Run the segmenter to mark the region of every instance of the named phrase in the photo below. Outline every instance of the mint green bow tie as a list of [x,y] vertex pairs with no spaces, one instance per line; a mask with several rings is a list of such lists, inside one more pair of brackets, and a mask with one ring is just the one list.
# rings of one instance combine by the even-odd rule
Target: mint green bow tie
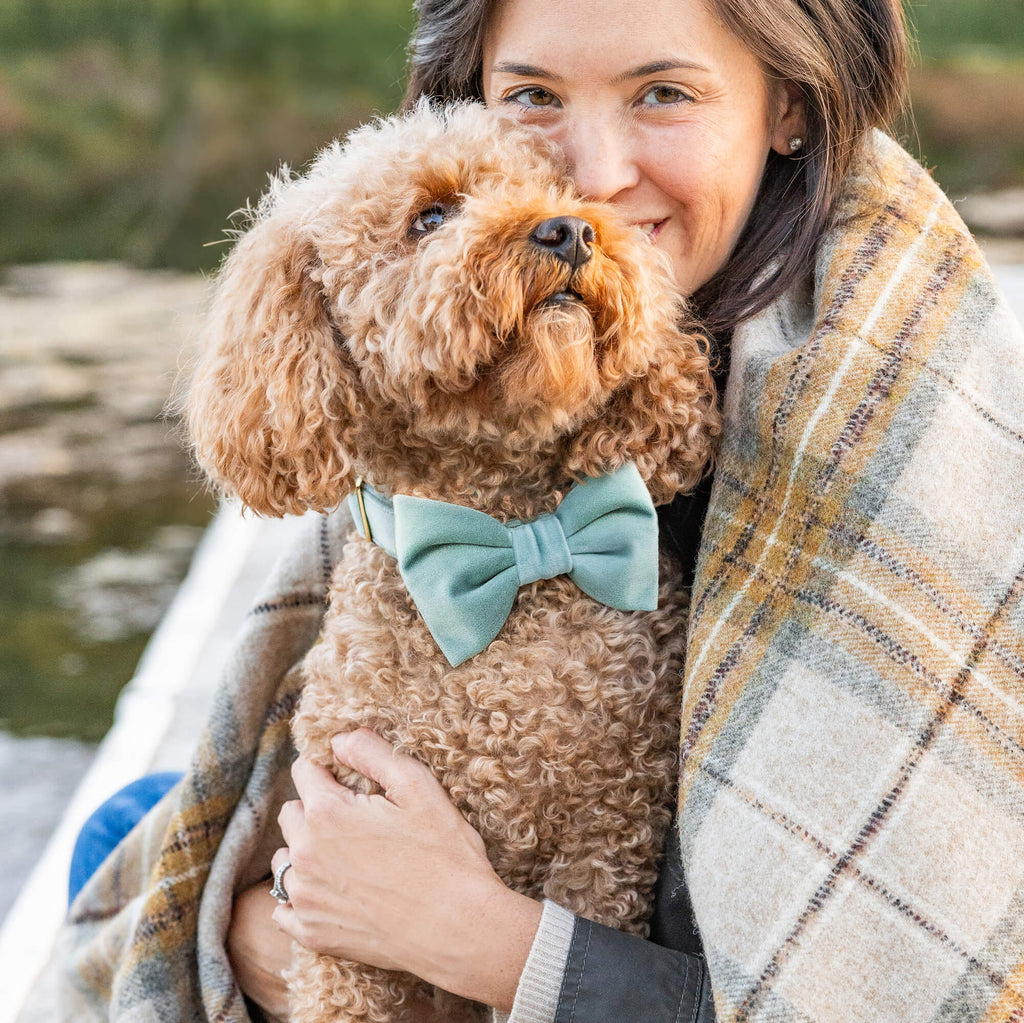
[[[479,510],[400,494],[393,499],[393,550],[410,596],[449,663],[456,666],[483,649],[496,637],[509,614],[520,586],[566,574],[580,589],[599,602],[620,610],[654,610],[658,599],[658,525],[653,503],[636,467],[630,463],[613,473],[572,486],[556,511],[526,523],[506,525]],[[369,499],[362,508],[350,499],[354,519],[358,525],[365,510],[374,540],[388,551],[392,530],[387,499],[366,487],[362,493]]]

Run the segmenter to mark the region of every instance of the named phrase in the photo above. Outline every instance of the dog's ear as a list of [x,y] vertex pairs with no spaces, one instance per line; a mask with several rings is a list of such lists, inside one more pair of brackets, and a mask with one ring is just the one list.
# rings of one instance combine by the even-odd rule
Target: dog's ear
[[219,273],[198,362],[187,397],[186,422],[198,461],[216,483],[238,496],[252,510],[274,516],[314,509],[324,511],[336,506],[354,485],[352,452],[348,445],[353,410],[359,406],[361,391],[358,372],[333,327],[318,279],[319,260],[314,245],[304,237],[293,216],[270,213],[240,239]]
[[627,461],[635,462],[655,504],[666,504],[677,494],[693,489],[710,467],[721,424],[704,339],[694,335],[680,334],[676,343],[662,347],[662,357],[642,376],[625,381],[614,393],[609,407],[583,429],[574,441],[569,460],[569,469],[583,478],[613,471]]

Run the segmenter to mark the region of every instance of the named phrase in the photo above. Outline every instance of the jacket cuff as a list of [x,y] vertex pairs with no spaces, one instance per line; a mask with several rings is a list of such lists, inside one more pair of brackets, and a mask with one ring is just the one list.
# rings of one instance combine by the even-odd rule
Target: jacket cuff
[[577,918],[569,911],[548,900],[544,900],[541,920],[519,982],[511,1014],[494,1011],[494,1023],[553,1023],[563,982],[565,968]]
[[704,957],[670,949],[609,927],[578,917],[566,963],[563,983],[553,1023],[605,1023],[609,1020],[643,1020],[647,1023],[712,1023],[715,1017]]

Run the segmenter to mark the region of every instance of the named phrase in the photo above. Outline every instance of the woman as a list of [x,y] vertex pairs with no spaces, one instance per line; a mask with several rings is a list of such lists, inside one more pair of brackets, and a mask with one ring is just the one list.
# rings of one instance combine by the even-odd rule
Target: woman
[[[1024,352],[1019,332],[955,212],[910,158],[871,128],[888,124],[901,105],[907,46],[898,0],[502,0],[423,0],[413,48],[409,96],[478,97],[550,135],[564,151],[581,192],[619,205],[670,257],[678,280],[729,355],[724,443],[702,536],[689,639],[678,837],[720,1020],[1005,1019],[1024,1008],[1015,979],[1024,964],[1024,832],[1019,811],[1024,755],[1018,696],[1024,673],[1024,404]],[[388,798],[354,797],[313,765],[299,761],[272,863],[291,899],[278,907],[260,877],[235,877],[216,863],[244,831],[239,808],[226,826],[209,808],[265,798],[279,782],[290,689],[267,687],[271,713],[242,736],[257,758],[218,768],[232,786],[194,770],[169,826],[150,891],[140,902],[117,898],[109,869],[91,901],[116,915],[129,953],[105,973],[97,947],[112,940],[77,902],[76,971],[123,1008],[165,969],[163,988],[223,1019],[245,1019],[235,982],[218,952],[224,934],[239,985],[272,1016],[285,1014],[282,979],[292,939],[339,956],[402,969],[507,1012],[515,1022],[712,1019],[706,977],[669,852],[655,935],[670,948],[604,930],[506,889],[490,870],[480,841],[426,771],[365,731],[336,739],[337,758],[383,784]],[[259,670],[279,680],[316,632],[311,621],[274,646],[275,664]],[[200,941],[185,967],[159,947],[168,919]],[[695,498],[668,525],[683,547],[695,547],[704,509]],[[117,870],[147,874],[152,860],[129,850]]]

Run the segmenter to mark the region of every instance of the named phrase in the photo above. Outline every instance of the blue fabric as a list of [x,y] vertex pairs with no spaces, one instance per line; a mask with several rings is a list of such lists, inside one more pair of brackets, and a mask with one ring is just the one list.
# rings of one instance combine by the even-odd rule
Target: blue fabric
[[108,799],[87,819],[78,836],[72,856],[69,877],[69,905],[97,869],[120,842],[146,814],[183,776],[182,772],[163,772],[147,775],[127,785]]

